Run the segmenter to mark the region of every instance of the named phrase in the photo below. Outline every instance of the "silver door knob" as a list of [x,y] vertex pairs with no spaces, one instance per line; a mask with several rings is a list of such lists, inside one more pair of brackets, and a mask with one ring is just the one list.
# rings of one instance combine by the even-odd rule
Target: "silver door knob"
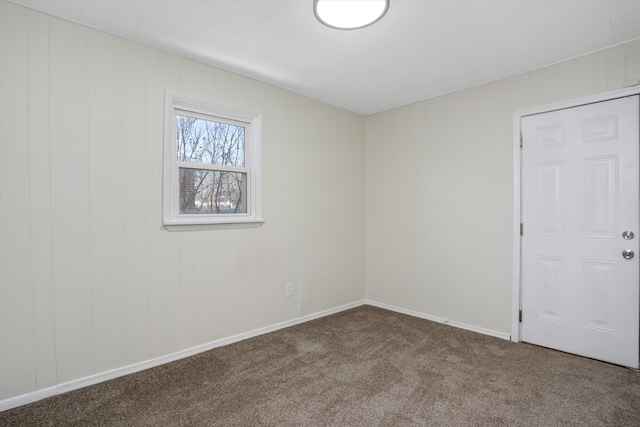
[[634,237],[634,233],[631,231],[624,231],[622,234],[622,238],[625,240],[632,240]]
[[622,252],[622,256],[626,259],[630,259],[634,257],[634,252],[631,250],[625,250]]

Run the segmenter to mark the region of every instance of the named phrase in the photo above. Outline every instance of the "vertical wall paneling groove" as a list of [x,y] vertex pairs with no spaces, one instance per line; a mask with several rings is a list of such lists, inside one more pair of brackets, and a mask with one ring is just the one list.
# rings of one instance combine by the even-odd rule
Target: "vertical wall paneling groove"
[[575,98],[574,81],[573,77],[574,73],[574,61],[568,61],[556,65],[558,72],[558,80],[557,84],[558,90],[558,99],[570,99]]
[[34,335],[34,296],[32,283],[30,210],[37,207],[31,205],[28,183],[30,182],[28,108],[28,50],[27,11],[10,4],[0,4],[0,61],[3,65],[0,83],[0,95],[2,99],[0,133],[0,259],[0,398],[10,397],[12,393],[23,393],[34,390],[36,386]]
[[[248,302],[244,301],[242,297],[245,291],[246,284],[243,277],[245,273],[239,264],[242,262],[242,257],[229,255],[232,253],[241,253],[243,236],[242,230],[238,230],[237,236],[230,237],[231,233],[227,230],[220,230],[222,235],[220,236],[224,242],[222,253],[223,268],[225,271],[225,280],[220,283],[227,304],[217,304],[217,308],[220,310],[221,324],[224,335],[235,335],[242,329],[247,321],[245,317],[247,313],[247,308]],[[230,322],[229,319],[234,319],[232,310],[236,310],[242,313],[237,320],[237,322]],[[216,229],[216,238],[218,233]]]
[[[482,237],[489,241],[492,236],[500,236],[501,240],[496,243],[496,254],[485,252],[487,271],[487,287],[485,292],[481,291],[481,301],[487,305],[493,304],[496,308],[488,313],[485,327],[490,330],[499,331],[503,322],[503,313],[509,309],[511,303],[509,286],[511,282],[511,236],[501,232],[503,225],[512,222],[512,199],[500,197],[500,205],[493,209],[484,208],[485,216],[478,225],[486,234]],[[491,164],[495,163],[506,164],[512,162],[512,134],[510,129],[503,126],[504,121],[509,120],[510,114],[508,109],[495,108],[496,105],[505,105],[508,94],[504,85],[497,82],[487,85],[483,115],[483,121],[487,124],[486,139],[497,142],[488,146],[485,158],[487,163]],[[512,190],[512,183],[508,180],[503,180],[502,172],[497,168],[486,168],[488,182],[495,183],[493,190],[499,194],[510,194]]]
[[609,83],[607,77],[607,51],[602,50],[595,53],[577,58],[573,60],[575,65],[574,72],[574,96],[579,97],[586,96],[595,93],[602,93],[607,91]]
[[29,135],[29,179],[31,241],[32,283],[34,294],[34,336],[36,364],[36,389],[42,389],[57,384],[55,346],[55,319],[52,254],[51,203],[51,187],[49,127],[49,25],[47,16],[29,11],[28,18],[29,43],[28,47]]
[[95,365],[96,372],[103,372],[126,364],[127,360],[125,282],[124,277],[123,234],[118,231],[123,229],[122,182],[122,118],[121,114],[122,98],[122,40],[99,32],[89,32],[88,38],[89,136],[89,190],[91,233],[91,264]]
[[[185,232],[178,232],[170,233],[163,230],[161,234],[161,280],[163,300],[163,316],[166,353],[173,353],[183,348],[184,335],[183,334],[186,327],[183,306],[183,301],[180,265],[182,240]],[[159,79],[160,88],[171,91],[179,91],[180,75],[180,58],[162,52],[159,56],[159,66],[160,70]],[[162,148],[162,138],[155,142]],[[162,127],[162,118],[159,122]]]
[[145,212],[147,278],[149,321],[149,359],[166,354],[166,341],[164,329],[164,309],[162,279],[161,238],[162,224],[161,212],[162,204],[162,146],[164,103],[164,93],[161,89],[160,80],[160,52],[153,49],[144,48],[144,79],[141,83],[144,87],[144,115],[142,119],[144,123],[145,181],[145,190],[142,195],[145,205]]
[[194,332],[196,342],[210,342],[220,337],[219,332],[218,306],[219,301],[218,294],[218,288],[220,281],[221,269],[212,268],[212,260],[220,260],[221,254],[220,246],[216,242],[221,235],[215,231],[208,231],[204,233],[195,233],[193,239],[194,293]]
[[146,180],[145,131],[143,118],[145,114],[145,47],[129,42],[123,42],[122,73],[122,159],[123,167],[122,182],[123,204],[123,248],[127,330],[127,359],[129,364],[147,360],[150,356],[150,342],[151,338],[149,288],[147,254],[147,224],[146,211],[147,201]]
[[217,315],[217,326],[220,336],[231,336],[233,331],[230,319],[234,319],[228,308],[235,307],[232,293],[233,289],[232,276],[230,272],[229,260],[227,259],[228,237],[229,232],[225,230],[210,231],[212,243],[216,249],[215,252],[210,253],[211,256],[218,255],[217,261],[221,267],[217,269],[209,268],[217,272],[216,276],[218,280],[215,286],[220,296],[224,295],[224,299],[217,300],[213,305]]
[[181,287],[179,291],[181,296],[181,309],[184,325],[181,334],[182,343],[180,348],[185,348],[192,347],[196,344],[195,337],[194,310],[194,263],[193,232],[180,233],[180,242],[179,265]]
[[531,81],[530,92],[531,101],[533,104],[540,105],[547,104],[558,100],[558,70],[556,66],[548,67],[531,72]]
[[88,50],[87,29],[65,21],[50,19],[50,103],[51,179],[52,214],[53,264],[56,317],[56,343],[58,370],[58,381],[63,382],[95,373],[91,275],[89,191],[88,102]]
[[150,326],[149,322],[148,279],[146,233],[146,170],[144,121],[145,95],[145,47],[129,42],[122,42],[122,182],[123,215],[124,275],[126,294],[127,343],[127,359],[130,364],[149,359]]
[[624,45],[627,53],[625,57],[626,71],[625,81],[629,81],[640,80],[640,41],[636,40],[636,41]]
[[619,89],[623,86],[626,80],[625,69],[625,62],[626,54],[624,45],[620,45],[612,48],[606,51],[607,57],[607,91]]

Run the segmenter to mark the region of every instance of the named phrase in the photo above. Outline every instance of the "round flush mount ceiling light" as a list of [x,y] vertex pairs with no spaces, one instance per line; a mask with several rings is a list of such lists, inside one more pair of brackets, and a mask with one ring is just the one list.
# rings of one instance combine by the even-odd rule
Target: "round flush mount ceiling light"
[[347,30],[364,28],[380,20],[386,13],[389,7],[389,0],[314,0],[314,13],[317,19],[326,26],[337,29]]

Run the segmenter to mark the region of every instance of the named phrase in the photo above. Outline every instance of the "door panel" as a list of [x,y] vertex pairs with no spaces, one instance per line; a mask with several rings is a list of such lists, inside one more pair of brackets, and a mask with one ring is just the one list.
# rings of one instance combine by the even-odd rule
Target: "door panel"
[[[522,219],[524,230],[522,241],[522,340],[537,344],[638,369],[639,341],[639,233],[640,219],[639,196],[639,96],[636,95],[522,118],[523,147],[522,152]],[[623,239],[623,232],[628,230],[636,234],[632,240]],[[637,255],[630,259],[622,257],[625,250],[632,251]]]
[[539,285],[536,290],[536,309],[539,317],[560,322],[564,321],[565,315],[565,307],[563,295],[565,294],[566,272],[566,260],[561,258],[542,257],[538,257],[537,264],[537,276],[539,281]]
[[553,162],[551,163],[542,163],[538,165],[538,203],[539,209],[538,230],[538,234],[542,236],[555,236],[559,237],[564,236],[565,232],[566,216],[566,162]]

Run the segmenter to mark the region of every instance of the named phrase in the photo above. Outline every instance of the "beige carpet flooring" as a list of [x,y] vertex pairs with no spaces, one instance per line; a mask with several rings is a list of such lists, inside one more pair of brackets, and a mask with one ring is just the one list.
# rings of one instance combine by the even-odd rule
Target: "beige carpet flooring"
[[640,426],[640,372],[525,344],[518,344],[369,306],[363,306],[327,317],[216,349],[182,360],[0,413],[0,426],[486,426]]

